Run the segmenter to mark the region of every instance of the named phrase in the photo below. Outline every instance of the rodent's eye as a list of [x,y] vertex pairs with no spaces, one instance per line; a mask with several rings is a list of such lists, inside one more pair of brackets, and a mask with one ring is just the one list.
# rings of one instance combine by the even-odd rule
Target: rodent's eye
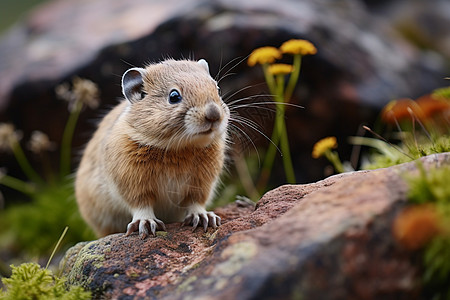
[[178,103],[182,101],[182,97],[179,91],[175,89],[174,89],[170,91],[169,96],[169,102],[170,104],[174,104]]
[[141,99],[145,98],[147,95],[147,93],[145,92],[141,92]]

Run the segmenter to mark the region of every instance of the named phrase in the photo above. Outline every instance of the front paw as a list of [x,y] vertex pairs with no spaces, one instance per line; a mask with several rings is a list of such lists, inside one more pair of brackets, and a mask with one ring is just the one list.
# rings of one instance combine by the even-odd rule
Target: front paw
[[216,228],[221,225],[221,218],[218,216],[213,212],[207,212],[207,211],[203,209],[202,211],[194,211],[188,212],[188,213],[184,220],[183,225],[191,225],[193,226],[193,230],[194,232],[197,227],[201,223],[204,229],[204,232],[206,232],[208,227],[209,226],[213,228]]
[[155,237],[156,233],[156,230],[159,229],[166,231],[166,229],[164,223],[160,220],[156,218],[151,218],[153,219],[140,219],[134,220],[128,224],[127,229],[126,236],[128,236],[134,232],[138,231],[139,235],[142,239],[145,239],[150,233],[151,232]]

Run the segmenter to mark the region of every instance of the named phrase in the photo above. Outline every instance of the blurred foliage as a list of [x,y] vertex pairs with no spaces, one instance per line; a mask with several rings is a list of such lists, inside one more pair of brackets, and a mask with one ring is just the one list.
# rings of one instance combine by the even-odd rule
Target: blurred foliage
[[[349,138],[350,143],[359,146],[365,146],[369,148],[369,154],[361,157],[361,169],[372,169],[383,168],[415,160],[428,155],[439,153],[450,152],[450,87],[438,89],[415,100],[409,99],[403,99],[393,100],[384,107],[381,113],[380,119],[386,130],[384,134],[387,138],[375,132],[367,126],[362,127],[376,137],[372,138],[358,136]],[[338,173],[351,170],[342,166],[350,166],[348,162],[341,163],[336,152],[330,151],[338,144],[334,143],[325,146],[321,145],[334,137],[328,137],[317,142],[312,153],[313,158],[325,157],[331,162]]]
[[67,182],[56,185],[47,187],[32,195],[32,202],[14,205],[0,213],[0,248],[8,248],[13,252],[23,252],[34,257],[45,256],[49,255],[57,239],[66,225],[70,228],[64,240],[64,245],[72,245],[80,241],[89,240],[96,238],[93,234],[87,227],[78,212],[77,205],[74,196],[73,186],[71,182]]
[[[38,131],[33,132],[31,137],[27,144],[32,153],[40,156],[45,172],[44,177],[37,173],[27,158],[26,153],[22,148],[22,133],[11,124],[0,124],[0,151],[9,151],[14,155],[23,172],[27,176],[26,180],[13,177],[7,174],[7,170],[0,170],[0,184],[16,190],[29,196],[30,202],[10,205],[0,213],[0,267],[6,264],[1,262],[2,254],[22,259],[41,258],[49,255],[62,231],[67,226],[69,230],[63,241],[61,251],[80,241],[95,239],[94,235],[84,222],[79,214],[74,195],[73,179],[70,174],[72,157],[71,152],[73,134],[80,114],[84,107],[96,108],[98,106],[99,92],[97,86],[91,81],[79,78],[74,78],[71,85],[65,83],[54,89],[58,97],[68,102],[70,114],[63,133],[62,142],[59,148],[61,153],[60,160],[60,171],[52,170],[47,152],[57,147],[55,143],[49,140],[46,134]],[[5,274],[4,268],[0,268],[1,272]]]
[[[439,229],[429,242],[424,245],[423,254],[423,263],[424,269],[423,274],[424,292],[429,299],[443,300],[450,299],[450,200],[450,188],[449,181],[450,175],[450,167],[446,166],[439,169],[434,169],[426,171],[420,166],[420,175],[415,177],[408,178],[408,184],[410,188],[409,195],[410,202],[415,204],[420,207],[428,205],[432,205],[437,212],[437,220]],[[420,225],[422,231],[435,225],[423,221]],[[409,234],[414,237],[417,236],[417,231],[411,231]]]
[[21,1],[13,0],[2,0],[0,3],[0,34],[13,24],[28,11],[32,8],[38,5],[47,1],[48,0],[19,0]]

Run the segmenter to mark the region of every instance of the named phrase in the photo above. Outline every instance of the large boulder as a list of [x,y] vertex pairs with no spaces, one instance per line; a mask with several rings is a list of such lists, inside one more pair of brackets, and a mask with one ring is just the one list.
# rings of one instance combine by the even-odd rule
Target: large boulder
[[[369,4],[356,0],[333,0],[311,1],[304,0],[256,1],[220,0],[210,1],[196,0],[184,1],[106,0],[84,1],[68,0],[49,2],[34,11],[23,21],[6,33],[0,41],[0,121],[12,122],[23,131],[26,140],[32,130],[38,129],[47,133],[53,141],[59,141],[68,115],[65,103],[56,99],[54,89],[57,84],[70,80],[75,75],[91,79],[99,85],[101,92],[102,109],[116,103],[120,95],[120,76],[127,68],[169,57],[179,58],[184,57],[205,58],[210,62],[212,73],[221,76],[234,62],[219,74],[219,68],[234,59],[245,58],[254,48],[266,45],[278,46],[287,39],[302,38],[311,40],[318,47],[318,54],[304,59],[301,82],[291,102],[305,106],[304,110],[287,108],[287,120],[295,169],[300,182],[316,180],[322,176],[321,167],[311,166],[310,151],[314,142],[327,135],[334,135],[341,139],[356,133],[359,123],[373,121],[380,107],[395,97],[417,97],[447,83],[441,79],[449,74],[445,66],[445,48],[439,46],[431,53],[403,38],[395,30],[394,17],[374,13],[389,4]],[[266,93],[261,70],[248,67],[243,61],[231,72],[237,74],[221,80],[222,90],[230,92],[253,86],[238,93],[237,97]],[[415,7],[423,7],[427,13],[426,25],[430,20],[441,20],[432,24],[439,29],[439,40],[432,43],[447,43],[449,36],[448,28],[449,4],[444,0],[416,1]],[[88,121],[98,117],[99,113],[86,110],[81,117],[74,146],[84,145],[95,125]],[[250,111],[241,110],[242,114],[256,118],[268,135],[274,118],[266,110]],[[268,143],[259,135],[250,133],[250,137],[257,143]],[[400,7],[409,7],[409,1],[398,1]],[[439,3],[439,11],[425,9]],[[346,153],[349,148],[342,144],[339,150]],[[439,19],[428,17],[431,13],[439,14]]]
[[[142,240],[136,235],[126,237],[122,234],[111,235],[95,241],[80,243],[68,251],[61,265],[71,284],[79,284],[92,291],[95,299],[134,299],[138,298],[161,299],[416,299],[420,297],[420,265],[414,252],[403,246],[393,237],[392,224],[398,214],[407,204],[408,185],[404,182],[405,174],[411,175],[417,172],[417,161],[389,168],[341,174],[308,185],[286,185],[269,192],[257,203],[256,208],[233,204],[215,211],[222,217],[223,225],[216,230],[210,229],[205,233],[175,224],[169,224],[166,232],[157,232],[157,236]],[[450,152],[421,159],[423,167],[427,169],[449,164]]]

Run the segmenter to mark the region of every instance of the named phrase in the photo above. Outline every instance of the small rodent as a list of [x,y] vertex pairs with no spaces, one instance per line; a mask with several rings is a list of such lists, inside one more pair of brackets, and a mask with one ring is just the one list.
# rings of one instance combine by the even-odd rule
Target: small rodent
[[206,211],[205,206],[212,197],[224,164],[228,124],[230,111],[219,95],[217,82],[210,76],[208,64],[204,59],[198,61],[184,60],[167,60],[141,68],[131,68],[122,75],[122,89],[125,99],[103,118],[85,150],[78,169],[75,182],[76,196],[80,211],[83,217],[99,236],[126,231],[126,236],[138,230],[139,235],[143,238],[159,229],[165,230],[164,223],[181,222],[192,225],[194,230],[201,223],[206,232],[208,226],[215,228],[220,225],[221,219],[215,213]]

